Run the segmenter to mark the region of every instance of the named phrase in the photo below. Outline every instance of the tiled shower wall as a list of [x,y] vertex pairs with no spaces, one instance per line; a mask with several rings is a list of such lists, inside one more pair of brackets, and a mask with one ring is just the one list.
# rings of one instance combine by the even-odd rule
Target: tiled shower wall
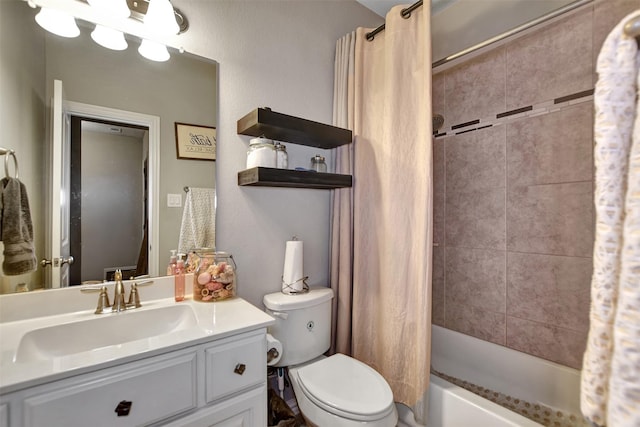
[[450,329],[579,369],[588,331],[594,221],[593,196],[593,90],[596,80],[595,61],[606,35],[627,14],[640,7],[639,0],[599,0],[561,19],[445,71],[433,70],[433,112],[445,115],[445,126],[434,139],[434,187],[433,323]]

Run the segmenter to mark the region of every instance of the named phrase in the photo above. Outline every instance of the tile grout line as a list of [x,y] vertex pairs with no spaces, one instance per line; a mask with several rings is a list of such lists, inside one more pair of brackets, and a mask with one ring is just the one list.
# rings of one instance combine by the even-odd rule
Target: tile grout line
[[[492,126],[499,126],[526,117],[534,117],[564,110],[589,101],[592,101],[594,97],[593,93],[594,89],[590,89],[561,97],[555,98],[526,106],[492,115],[490,120],[477,119],[468,121],[445,128],[441,129],[442,132],[435,135],[436,138],[448,137],[457,135]],[[504,115],[511,112],[516,112],[512,114]],[[577,95],[583,95],[574,98],[572,98]]]

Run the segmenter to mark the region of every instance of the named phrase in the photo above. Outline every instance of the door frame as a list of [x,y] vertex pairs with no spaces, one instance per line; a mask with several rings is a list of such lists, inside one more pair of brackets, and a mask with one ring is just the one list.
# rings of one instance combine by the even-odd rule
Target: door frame
[[[121,123],[147,127],[149,140],[148,163],[148,227],[149,231],[148,252],[148,267],[150,276],[159,276],[159,257],[156,255],[159,249],[159,182],[160,176],[159,172],[160,162],[160,117],[151,115],[112,108],[64,100],[63,107],[65,122],[72,116],[79,116],[107,121],[116,121]],[[61,234],[53,231],[53,236]]]

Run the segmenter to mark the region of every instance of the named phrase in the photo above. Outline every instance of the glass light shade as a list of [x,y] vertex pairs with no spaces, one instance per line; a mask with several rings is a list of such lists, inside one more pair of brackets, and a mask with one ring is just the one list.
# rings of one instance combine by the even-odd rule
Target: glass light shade
[[64,37],[71,38],[76,37],[81,33],[72,15],[52,9],[42,7],[39,13],[35,17],[36,22],[44,29],[54,34]]
[[127,0],[88,0],[88,3],[98,11],[107,14],[116,18],[128,18],[131,12],[127,4]]
[[128,46],[123,33],[120,31],[99,25],[96,25],[95,30],[91,33],[91,37],[95,42],[104,47],[113,50],[125,50]]
[[154,34],[163,35],[174,35],[178,33],[180,29],[175,17],[174,10],[169,0],[150,0],[147,12],[144,18],[144,23],[148,30]]
[[152,41],[145,39],[143,39],[141,44],[138,49],[138,52],[144,57],[148,59],[153,61],[162,62],[166,61],[171,57],[165,45]]

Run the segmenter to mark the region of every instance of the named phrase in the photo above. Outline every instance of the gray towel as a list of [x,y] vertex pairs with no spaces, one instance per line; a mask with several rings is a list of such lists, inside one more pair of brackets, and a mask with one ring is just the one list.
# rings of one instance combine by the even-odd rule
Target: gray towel
[[1,190],[0,208],[1,212],[0,221],[0,237],[4,244],[4,258],[2,266],[5,275],[17,275],[26,273],[36,270],[37,264],[33,242],[33,229],[26,187],[16,178],[3,178],[0,182]]

